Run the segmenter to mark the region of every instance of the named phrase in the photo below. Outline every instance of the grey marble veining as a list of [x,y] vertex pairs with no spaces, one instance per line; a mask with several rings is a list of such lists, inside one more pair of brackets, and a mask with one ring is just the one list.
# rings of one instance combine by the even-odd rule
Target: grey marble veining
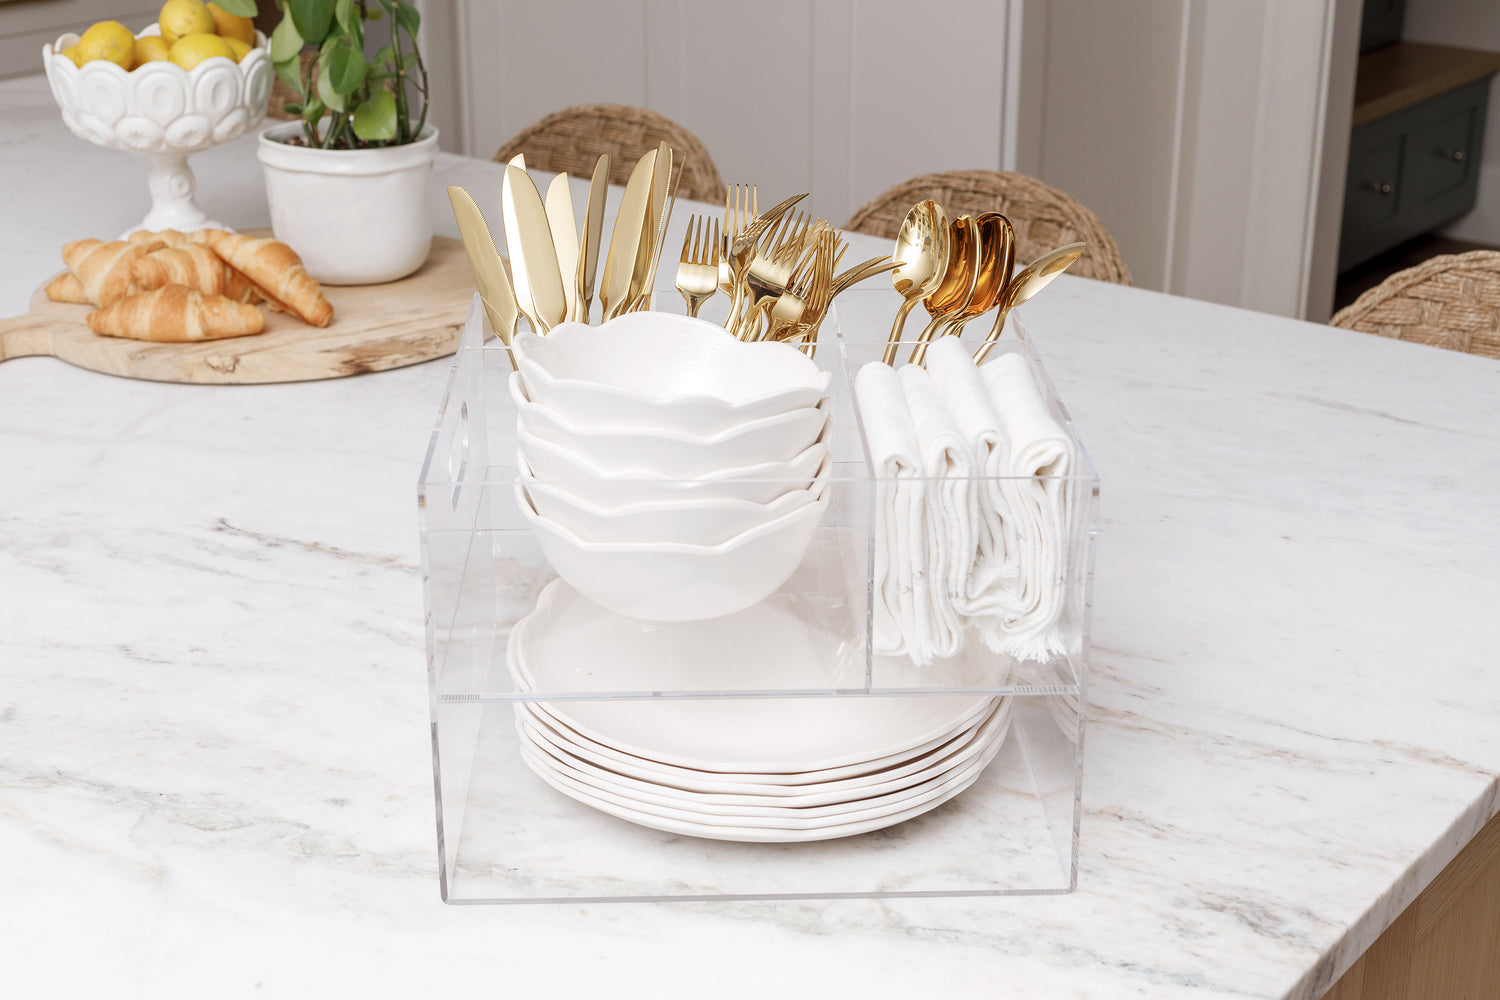
[[[1022,311],[1104,480],[1080,882],[1073,896],[1001,899],[450,908],[438,902],[415,504],[416,474],[447,372],[444,362],[327,383],[227,388],[161,385],[96,376],[50,359],[16,359],[0,371],[0,977],[14,996],[408,996],[419,992],[547,994],[1049,998],[1317,998],[1500,807],[1500,662],[1500,531],[1500,363],[1065,276]],[[0,313],[19,313],[68,239],[118,231],[145,212],[144,162],[83,143],[65,131],[41,80],[0,83],[0,176],[10,197],[0,243]],[[194,158],[204,207],[241,227],[266,223],[254,147],[243,141]],[[498,199],[494,167],[444,157],[438,177]],[[438,188],[433,215],[452,234]]]

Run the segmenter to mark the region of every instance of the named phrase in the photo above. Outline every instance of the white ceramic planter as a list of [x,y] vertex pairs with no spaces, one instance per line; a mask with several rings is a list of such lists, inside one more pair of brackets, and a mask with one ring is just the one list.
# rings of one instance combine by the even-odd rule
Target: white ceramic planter
[[285,139],[302,134],[301,122],[289,122],[268,128],[260,134],[258,157],[263,167],[274,235],[297,252],[310,276],[331,285],[364,285],[391,282],[417,270],[427,258],[431,244],[429,185],[439,132],[429,125],[412,144],[367,150],[324,150],[286,144]]

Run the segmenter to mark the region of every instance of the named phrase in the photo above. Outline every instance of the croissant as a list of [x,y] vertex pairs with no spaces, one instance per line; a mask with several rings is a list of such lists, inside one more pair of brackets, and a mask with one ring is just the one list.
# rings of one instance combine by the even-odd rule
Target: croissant
[[218,255],[252,282],[262,295],[313,326],[326,327],[333,318],[333,306],[323,297],[319,283],[307,274],[295,252],[285,244],[272,239],[208,230],[210,244]]
[[66,244],[62,250],[63,259],[80,282],[84,294],[88,301],[102,308],[140,291],[134,280],[133,265],[136,260],[162,245],[158,242],[137,242],[117,241],[105,243],[97,240],[87,239]]
[[220,294],[238,302],[258,302],[259,296],[253,284],[223,261],[214,251],[207,246],[185,242],[179,246],[162,247],[138,259],[133,266],[134,277],[141,290],[149,290],[172,284],[183,285],[206,294]]
[[90,314],[87,322],[96,334],[160,342],[192,342],[261,333],[264,327],[264,314],[255,306],[234,302],[221,295],[206,295],[181,285],[169,285],[123,299]]
[[64,271],[55,278],[46,286],[45,291],[49,299],[59,302],[81,304],[91,304],[79,279],[70,271]]
[[180,247],[192,244],[207,245],[210,241],[208,234],[219,232],[218,230],[198,230],[191,233],[186,233],[173,229],[157,231],[140,230],[130,234],[125,239],[129,242],[159,242],[171,247]]

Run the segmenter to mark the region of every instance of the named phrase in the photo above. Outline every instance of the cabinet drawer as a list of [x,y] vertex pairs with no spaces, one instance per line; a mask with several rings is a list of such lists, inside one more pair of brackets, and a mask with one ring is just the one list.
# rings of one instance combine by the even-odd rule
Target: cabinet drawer
[[1343,225],[1345,232],[1367,230],[1388,222],[1396,217],[1402,186],[1402,172],[1407,136],[1401,133],[1363,149],[1351,148],[1346,186]]
[[1412,133],[1412,184],[1413,196],[1427,202],[1440,197],[1467,183],[1476,173],[1473,163],[1479,149],[1475,140],[1482,127],[1479,105],[1471,103],[1458,110],[1415,128]]

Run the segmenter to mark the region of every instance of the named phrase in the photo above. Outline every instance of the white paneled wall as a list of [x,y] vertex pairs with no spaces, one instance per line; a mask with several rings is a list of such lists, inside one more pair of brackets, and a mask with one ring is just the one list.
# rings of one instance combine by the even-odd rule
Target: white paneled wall
[[604,3],[592,0],[455,0],[452,64],[460,80],[459,141],[453,147],[473,155],[488,155],[528,123],[572,103],[607,102],[647,106],[687,126],[705,143],[725,179],[754,181],[774,200],[787,193],[813,191],[812,208],[836,221],[890,185],[923,171],[1004,167],[1015,160],[1004,139],[1017,95],[1007,89],[1008,24],[1018,0],[929,0],[920,8],[924,23],[958,26],[949,32],[913,31],[910,5],[888,0],[648,0],[638,3]]
[[[1319,215],[1320,198],[1342,199],[1343,159],[1346,155],[1353,58],[1336,58],[1335,44],[1353,45],[1350,30],[1334,31],[1360,0],[1130,0],[1024,0],[1046,11],[1028,31],[1023,51],[1044,51],[1039,177],[1077,197],[1096,212],[1118,243],[1138,285],[1285,315],[1324,319],[1332,289],[1331,256],[1336,253],[1336,218],[1330,243]],[[1324,137],[1341,135],[1331,149]]]

